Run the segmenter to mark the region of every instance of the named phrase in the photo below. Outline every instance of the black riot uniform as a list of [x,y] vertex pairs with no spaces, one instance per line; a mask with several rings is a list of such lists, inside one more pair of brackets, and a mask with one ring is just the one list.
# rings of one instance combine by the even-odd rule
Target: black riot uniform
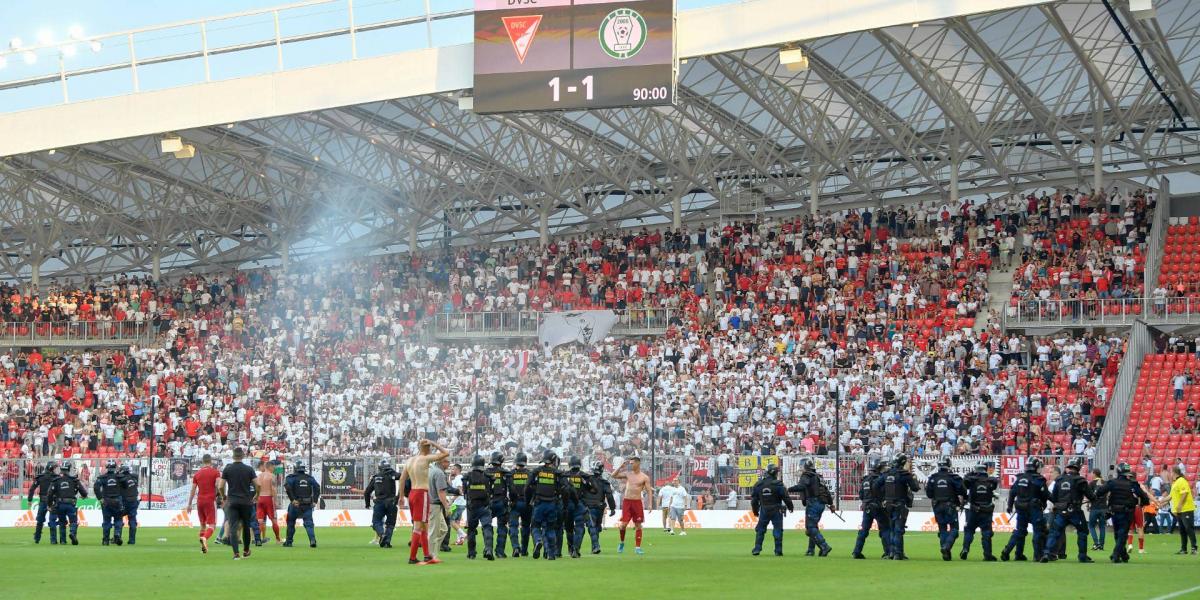
[[294,467],[294,473],[285,478],[284,487],[289,503],[286,518],[286,539],[283,546],[292,547],[295,530],[295,523],[297,519],[301,520],[310,542],[310,547],[315,548],[317,544],[313,514],[314,507],[319,503],[320,493],[320,487],[316,480],[306,472],[306,466],[299,462]]
[[496,530],[495,547],[493,553],[495,558],[507,558],[505,550],[506,541],[509,537],[508,526],[510,519],[510,506],[511,484],[510,473],[503,468],[504,456],[499,452],[492,452],[490,459],[490,465],[485,471],[492,479],[492,493],[489,505],[491,516],[496,522]]
[[1026,470],[1014,479],[1008,498],[1007,512],[1012,513],[1015,506],[1016,512],[1016,525],[1010,538],[1001,554],[1001,560],[1007,561],[1012,551],[1016,549],[1016,560],[1021,561],[1027,560],[1024,551],[1027,527],[1032,527],[1033,535],[1033,547],[1035,559],[1040,559],[1044,549],[1043,528],[1043,509],[1049,497],[1046,480],[1040,473],[1041,462],[1031,457],[1026,463]]
[[949,459],[942,459],[939,463],[939,469],[926,481],[925,494],[932,502],[943,561],[950,561],[953,546],[959,534],[959,521],[958,512],[967,494],[960,477],[949,470],[951,465]]
[[[125,464],[118,469],[118,474],[121,479],[123,516],[128,524],[128,545],[135,545],[138,526],[137,517],[140,503],[139,486],[138,476],[129,465]],[[119,533],[115,541],[119,544]]]
[[794,505],[784,485],[778,478],[778,465],[772,464],[767,469],[764,475],[754,486],[751,497],[752,512],[758,519],[755,529],[755,544],[751,554],[755,556],[760,554],[768,523],[772,528],[775,554],[781,557],[783,550],[783,519],[788,511],[794,511]]
[[1114,527],[1114,549],[1109,559],[1113,562],[1129,562],[1130,558],[1125,543],[1136,507],[1149,505],[1150,499],[1132,476],[1132,470],[1128,464],[1122,462],[1118,467],[1117,476],[1104,483],[1095,495],[1106,498]]
[[534,558],[544,549],[549,560],[555,560],[558,539],[559,501],[563,486],[560,473],[554,465],[558,458],[553,451],[547,451],[543,457],[543,465],[532,471],[526,491],[526,499],[532,506],[531,532],[535,547]]
[[77,498],[88,498],[86,490],[79,480],[71,474],[71,464],[65,461],[60,467],[60,473],[51,483],[51,494],[49,499],[54,507],[55,515],[59,529],[59,540],[65,544],[68,536],[72,545],[78,545],[77,533],[78,527]]
[[102,545],[106,546],[110,545],[110,535],[115,527],[115,541],[116,545],[121,545],[121,532],[123,525],[122,517],[123,507],[123,496],[121,488],[121,480],[117,472],[116,462],[109,459],[105,472],[99,475],[94,482],[93,490],[100,503],[102,514]]
[[[1059,540],[1065,538],[1067,524],[1075,527],[1077,536],[1078,561],[1083,562],[1094,562],[1087,554],[1087,544],[1088,534],[1087,523],[1082,508],[1084,500],[1094,501],[1095,496],[1087,481],[1079,473],[1083,460],[1075,457],[1067,466],[1066,472],[1057,479],[1050,497],[1054,517],[1049,538],[1047,542],[1047,548],[1055,548]],[[1058,557],[1052,552],[1048,551],[1043,554],[1041,562],[1055,561]]]
[[999,481],[986,473],[991,464],[981,464],[976,467],[975,471],[967,475],[963,483],[967,493],[966,516],[966,523],[962,549],[959,556],[963,560],[967,559],[976,529],[980,531],[985,561],[996,561],[992,548],[995,491],[999,486]]
[[585,519],[592,545],[591,554],[599,554],[601,550],[599,542],[599,535],[603,530],[604,509],[606,504],[611,517],[615,512],[616,506],[611,485],[605,477],[602,466],[598,463],[592,466],[592,473],[589,477],[589,486],[582,499],[587,512]]
[[582,463],[579,457],[572,456],[569,461],[569,469],[564,475],[565,482],[570,489],[568,496],[565,500],[565,508],[564,517],[571,535],[568,541],[569,550],[571,558],[579,558],[581,554],[580,549],[586,524],[588,520],[588,511],[584,501],[585,496],[594,492],[591,476],[581,470]]
[[55,514],[49,499],[52,491],[52,483],[57,477],[57,465],[53,462],[48,462],[45,466],[44,471],[36,477],[29,487],[27,501],[32,504],[35,492],[38,492],[39,500],[36,517],[36,527],[34,533],[34,542],[39,544],[48,513],[50,517],[50,526],[51,544],[57,544],[58,540]]
[[907,560],[904,550],[904,538],[907,516],[913,501],[913,493],[919,490],[918,483],[907,469],[908,459],[904,456],[898,456],[893,462],[891,467],[875,480],[874,488],[881,505],[887,516],[890,527],[887,538],[888,551],[884,558],[898,560]]
[[859,490],[859,498],[861,503],[862,519],[852,555],[854,559],[866,559],[862,553],[866,540],[874,523],[877,528],[885,555],[888,553],[887,534],[889,527],[887,517],[874,488],[875,482],[883,470],[883,463],[877,460],[871,467],[871,472],[863,477]]
[[832,550],[819,530],[820,519],[829,503],[833,502],[827,487],[815,468],[813,460],[805,460],[803,464],[803,471],[797,484],[789,488],[788,492],[800,494],[802,504],[805,506],[805,530],[808,542],[807,556],[812,556],[816,548],[820,548],[819,556],[826,557]]
[[467,502],[467,559],[474,559],[477,555],[476,533],[482,523],[484,546],[484,555],[487,560],[495,560],[492,552],[493,542],[493,530],[490,503],[493,496],[493,477],[484,471],[484,458],[477,455],[472,460],[472,469],[464,475],[462,491]]
[[532,507],[527,498],[526,494],[530,480],[530,471],[526,468],[527,456],[522,452],[517,454],[514,461],[515,467],[509,474],[510,514],[508,528],[513,557],[527,556],[532,512]]
[[400,477],[388,459],[380,460],[377,471],[370,479],[364,491],[364,499],[366,508],[371,508],[372,496],[374,500],[374,507],[372,515],[372,528],[379,537],[379,548],[392,548],[391,541],[398,515],[398,505],[397,482]]

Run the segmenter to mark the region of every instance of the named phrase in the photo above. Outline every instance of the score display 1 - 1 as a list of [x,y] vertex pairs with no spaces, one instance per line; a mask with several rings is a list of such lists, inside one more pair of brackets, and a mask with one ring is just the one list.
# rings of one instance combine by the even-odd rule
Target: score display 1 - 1
[[674,102],[676,75],[674,29],[674,0],[538,0],[534,3],[510,0],[476,0],[474,111],[481,113],[664,105]]

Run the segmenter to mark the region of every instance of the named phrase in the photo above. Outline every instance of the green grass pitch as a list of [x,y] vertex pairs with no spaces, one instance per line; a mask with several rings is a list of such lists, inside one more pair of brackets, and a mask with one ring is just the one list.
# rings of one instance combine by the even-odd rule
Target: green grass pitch
[[[369,544],[373,534],[369,529],[318,529],[319,548],[267,546],[255,549],[250,559],[234,562],[229,547],[214,544],[208,556],[200,553],[195,529],[143,528],[137,546],[101,547],[98,528],[81,529],[80,547],[34,545],[30,528],[0,529],[0,598],[82,598],[108,596],[164,598],[375,598],[380,597],[554,599],[607,598],[735,599],[752,597],[887,598],[1043,599],[1048,598],[1152,598],[1197,588],[1176,598],[1200,598],[1200,556],[1176,556],[1178,537],[1165,535],[1147,536],[1147,553],[1124,565],[1110,564],[1105,553],[1094,553],[1095,565],[1069,561],[1050,564],[981,562],[977,539],[970,561],[942,562],[934,533],[915,533],[907,535],[908,562],[881,561],[878,539],[873,535],[867,546],[868,561],[849,559],[854,532],[829,532],[834,554],[826,559],[803,557],[806,539],[801,532],[786,532],[784,558],[771,556],[769,533],[764,556],[750,557],[753,531],[695,530],[686,537],[670,536],[657,529],[645,530],[645,556],[616,553],[617,531],[604,532],[601,555],[552,562],[515,559],[492,562],[465,559],[465,546],[455,547],[441,566],[407,566],[407,530],[396,532],[397,548],[388,551]],[[1009,536],[1001,533],[996,539],[1001,545]]]

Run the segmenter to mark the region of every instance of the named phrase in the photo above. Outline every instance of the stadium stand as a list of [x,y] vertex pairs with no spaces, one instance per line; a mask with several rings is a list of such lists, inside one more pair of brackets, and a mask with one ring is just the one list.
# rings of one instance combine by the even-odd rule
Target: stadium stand
[[1200,403],[1200,386],[1196,386],[1200,361],[1195,354],[1177,353],[1148,355],[1140,374],[1131,412],[1119,454],[1120,460],[1139,467],[1140,476],[1144,478],[1156,473],[1145,468],[1145,461],[1148,457],[1155,465],[1169,461],[1172,466],[1179,458],[1191,473],[1200,465],[1200,420],[1196,408]]

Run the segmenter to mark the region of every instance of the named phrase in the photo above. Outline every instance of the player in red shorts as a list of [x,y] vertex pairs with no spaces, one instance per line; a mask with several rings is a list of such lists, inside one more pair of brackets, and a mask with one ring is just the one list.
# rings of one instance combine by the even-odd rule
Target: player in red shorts
[[203,553],[208,553],[208,540],[212,537],[216,524],[216,482],[220,475],[220,471],[213,466],[211,455],[205,454],[202,459],[203,466],[193,476],[192,487],[187,506],[187,512],[191,511],[195,500],[201,528],[199,536],[200,545]]
[[[1126,554],[1132,550],[1135,531],[1138,539],[1138,554],[1145,554],[1145,535],[1144,531],[1145,519],[1144,508],[1141,504],[1134,507],[1133,516],[1130,526],[1130,530],[1127,541]],[[1154,498],[1153,494],[1144,483],[1137,483],[1148,497]]]
[[[397,488],[403,491],[406,480],[411,480],[411,489],[408,499],[413,527],[410,543],[410,564],[437,564],[442,561],[432,557],[428,532],[428,521],[430,516],[429,481],[429,469],[431,464],[449,456],[448,451],[443,447],[429,440],[423,439],[418,444],[419,454],[410,458],[402,472]],[[418,561],[416,557],[418,550],[423,548],[425,560]],[[435,454],[431,453],[434,446],[439,451]],[[439,539],[434,543],[440,543]]]
[[265,537],[267,520],[270,520],[276,543],[281,543],[280,532],[274,501],[276,493],[276,480],[269,461],[262,459],[259,464],[259,472],[256,478],[256,485],[259,491],[259,495],[256,508],[256,518],[259,523],[260,540],[256,540],[256,545],[262,546]]
[[[622,502],[622,515],[619,528],[620,540],[618,547],[618,553],[623,553],[626,528],[631,520],[635,526],[635,553],[640,555],[644,553],[641,547],[644,516],[643,497],[649,510],[653,510],[653,501],[654,495],[652,483],[647,475],[640,470],[640,458],[634,455],[628,463],[624,463],[614,471],[614,478],[626,482]],[[630,471],[625,473],[624,468],[626,464],[632,465]]]

